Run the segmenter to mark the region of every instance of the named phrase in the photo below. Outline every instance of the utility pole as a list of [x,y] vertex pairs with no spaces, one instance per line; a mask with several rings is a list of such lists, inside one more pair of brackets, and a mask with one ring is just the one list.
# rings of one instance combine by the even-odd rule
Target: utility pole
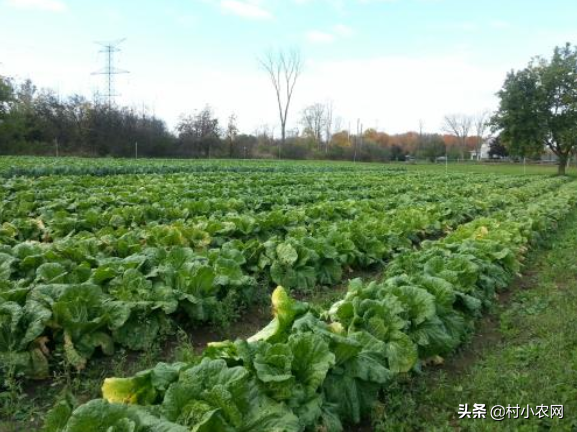
[[110,110],[112,106],[113,100],[118,95],[115,90],[114,81],[114,75],[130,73],[128,71],[119,69],[114,66],[114,54],[121,51],[118,47],[125,39],[125,38],[113,41],[101,42],[95,42],[103,47],[99,52],[104,54],[105,60],[105,67],[92,73],[94,75],[105,75],[106,81],[106,91],[102,96],[107,98],[108,109]]
[[138,159],[138,144],[139,143],[135,142],[135,159]]
[[350,136],[351,124],[349,120],[347,132],[347,138],[348,144],[350,147]]
[[354,155],[354,161],[356,164],[357,155],[357,151],[359,135],[360,119],[357,119],[357,126],[355,138]]
[[526,173],[526,157],[523,158],[523,162],[524,176]]

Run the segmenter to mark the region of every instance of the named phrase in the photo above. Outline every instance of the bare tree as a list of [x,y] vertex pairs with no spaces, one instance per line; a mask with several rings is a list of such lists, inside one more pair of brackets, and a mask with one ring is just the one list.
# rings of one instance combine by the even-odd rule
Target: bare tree
[[471,116],[463,114],[451,114],[444,117],[443,130],[447,133],[454,135],[457,139],[460,147],[461,159],[464,159],[464,152],[466,148],[466,143],[473,123],[473,119]]
[[304,133],[312,137],[317,144],[319,150],[321,149],[322,137],[325,127],[325,106],[320,103],[316,103],[303,108],[301,122],[305,128]]
[[286,131],[287,119],[291,101],[296,83],[302,71],[302,62],[300,52],[296,50],[292,50],[287,52],[280,50],[276,52],[270,51],[261,58],[259,60],[260,65],[268,74],[275,91],[278,106],[281,129],[281,144],[284,145],[286,140]]
[[477,160],[480,160],[481,152],[481,148],[484,141],[486,133],[489,127],[490,116],[490,112],[488,110],[484,110],[477,114],[474,119],[474,126],[476,138],[476,154]]
[[344,120],[341,116],[336,116],[334,120],[334,126],[332,130],[337,132],[341,132],[343,130],[343,126]]
[[[254,133],[257,139],[259,145],[267,146],[271,148],[274,146],[275,142],[274,136],[275,130],[275,126],[271,126],[268,124],[263,124],[256,128]],[[280,146],[279,149],[280,151]]]
[[324,121],[325,131],[325,153],[328,153],[328,148],[332,137],[334,122],[333,115],[334,117],[334,105],[332,99],[325,104],[325,117]]

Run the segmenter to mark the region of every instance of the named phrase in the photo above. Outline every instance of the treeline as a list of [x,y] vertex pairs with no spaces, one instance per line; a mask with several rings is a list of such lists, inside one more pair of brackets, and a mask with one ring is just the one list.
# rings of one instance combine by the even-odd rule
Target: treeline
[[251,134],[239,133],[235,115],[231,115],[225,125],[220,121],[209,106],[180,118],[175,131],[170,131],[163,119],[128,107],[111,106],[76,95],[61,98],[51,90],[40,90],[29,80],[19,83],[0,75],[0,154],[58,155],[132,157],[225,158],[254,158],[319,159],[374,161],[404,160],[408,157],[435,160],[446,155],[452,159],[469,159],[469,151],[474,150],[478,144],[477,137],[469,137],[464,147],[453,135],[426,134],[411,132],[403,134],[391,135],[371,129],[353,135],[332,122],[332,105],[329,112],[318,104],[305,108],[301,114],[300,128],[289,132],[283,146],[270,128],[264,127]]
[[136,142],[143,155],[152,156],[168,156],[175,144],[175,137],[167,128],[163,121],[153,116],[149,116],[138,113],[133,109],[122,107],[112,107],[90,101],[79,95],[61,98],[51,90],[38,90],[30,80],[17,84],[11,80],[0,77],[0,152],[4,154],[76,155],[83,156],[133,156]]

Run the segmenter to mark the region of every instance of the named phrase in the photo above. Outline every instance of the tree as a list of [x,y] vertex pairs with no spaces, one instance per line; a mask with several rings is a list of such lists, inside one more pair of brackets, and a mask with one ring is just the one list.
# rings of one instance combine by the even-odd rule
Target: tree
[[85,146],[89,129],[89,125],[91,105],[82,95],[72,95],[65,104],[66,114],[71,120],[74,128],[75,142],[77,143],[78,149],[81,153],[85,150]]
[[12,83],[9,79],[4,77],[0,75],[0,119],[5,115],[6,115],[8,111],[9,103],[13,101],[13,95],[14,91]]
[[326,114],[325,111],[325,105],[319,103],[315,103],[304,108],[302,112],[302,117],[301,122],[305,128],[304,133],[312,138],[315,142],[320,150],[322,142],[322,135],[325,129]]
[[493,159],[494,158],[503,158],[508,156],[507,148],[505,147],[501,141],[500,137],[496,136],[498,137],[496,137],[490,141],[489,147],[489,157]]
[[333,119],[334,115],[334,105],[332,100],[326,102],[325,107],[324,127],[325,129],[325,153],[328,153],[328,149],[331,139],[333,131],[333,127],[335,124],[335,120]]
[[220,141],[219,134],[219,121],[214,115],[211,107],[207,105],[200,111],[191,116],[185,116],[181,117],[177,126],[180,141],[185,147],[185,153],[191,153],[195,156],[202,155],[207,158],[211,158],[211,148]]
[[58,154],[132,157],[134,153],[134,143],[138,142],[139,155],[152,157],[174,155],[177,149],[175,136],[170,132],[163,121],[153,116],[148,116],[131,108],[115,106],[110,108],[106,105],[90,101],[79,95],[63,97],[48,89],[38,89],[31,80],[16,82],[11,79],[0,76],[0,152],[8,154]]
[[335,146],[338,147],[346,148],[347,147],[351,147],[351,145],[348,131],[343,130],[333,134],[331,138],[331,147]]
[[391,154],[390,156],[391,160],[400,161],[404,161],[406,157],[406,154],[402,147],[394,143],[391,147]]
[[238,153],[238,157],[242,157],[243,159],[252,158],[254,154],[254,150],[257,145],[257,137],[253,135],[241,134],[236,137],[235,144]]
[[296,83],[302,71],[302,63],[300,54],[296,49],[288,52],[282,51],[275,52],[269,51],[264,57],[259,60],[261,66],[268,74],[275,92],[278,108],[281,127],[281,145],[284,145],[286,141],[286,128],[289,109]]
[[541,155],[547,146],[558,158],[558,175],[564,175],[567,163],[572,153],[577,150],[577,48],[568,43],[563,47],[556,47],[550,61],[538,57],[532,60],[525,69],[510,72],[507,76],[502,88],[498,93],[500,100],[499,109],[492,119],[494,129],[500,131],[501,140],[511,154],[518,156],[530,156]]
[[33,100],[31,95],[25,96],[23,100],[18,102],[19,109],[25,114],[27,118],[26,137],[28,141],[34,141],[48,143],[52,144],[55,140],[60,144],[70,141],[69,134],[70,126],[65,114],[65,107],[56,93],[50,90],[42,90]]
[[229,116],[226,132],[226,140],[228,143],[228,149],[229,157],[233,159],[234,153],[234,146],[238,132],[238,128],[236,123],[237,119],[236,115],[234,113]]
[[10,125],[7,124],[11,106],[14,99],[14,89],[11,80],[0,75],[0,154],[6,152],[8,149],[9,142],[13,140],[9,139],[11,134]]
[[433,162],[439,157],[446,155],[446,147],[442,137],[436,134],[426,134],[420,133],[419,140],[419,146],[415,152],[415,156],[419,159],[426,159]]
[[464,154],[466,147],[467,139],[472,126],[473,120],[471,116],[460,114],[452,114],[444,116],[443,130],[448,133],[454,135],[458,141],[461,160],[464,159]]

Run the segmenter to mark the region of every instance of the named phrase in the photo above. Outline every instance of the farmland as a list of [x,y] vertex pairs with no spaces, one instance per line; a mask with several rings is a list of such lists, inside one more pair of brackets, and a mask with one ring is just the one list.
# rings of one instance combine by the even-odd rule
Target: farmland
[[[64,397],[49,416],[50,430],[301,431],[321,426],[328,431],[339,431],[368,417],[393,380],[439,362],[472,336],[476,322],[519,272],[528,249],[549,235],[577,205],[577,184],[568,177],[458,172],[374,164],[225,161],[90,161],[81,159],[0,158],[0,220],[0,354],[3,383],[39,381],[38,386],[64,371],[78,378],[118,352],[146,353],[160,340],[174,340],[177,331],[226,327],[243,320],[243,314],[272,297],[273,320],[250,338],[215,342],[185,361],[158,364],[128,377],[109,377],[102,382],[102,397],[82,404]],[[309,301],[319,291],[336,293],[328,306]]]

